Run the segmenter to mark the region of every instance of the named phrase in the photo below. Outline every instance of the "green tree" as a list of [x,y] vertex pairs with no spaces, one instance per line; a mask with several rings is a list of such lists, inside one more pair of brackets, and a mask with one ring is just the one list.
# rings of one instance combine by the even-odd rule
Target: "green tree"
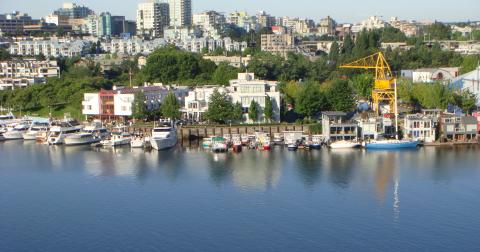
[[160,109],[162,115],[166,118],[168,118],[172,120],[176,120],[180,118],[181,114],[179,108],[180,110],[180,106],[178,101],[174,93],[173,92],[169,92],[162,103]]
[[238,102],[234,104],[232,119],[236,121],[241,122],[243,118],[243,109],[241,103]]
[[344,39],[344,41],[342,49],[342,54],[346,54],[349,55],[352,53],[354,47],[354,43],[350,35],[347,34]]
[[249,119],[255,122],[258,120],[259,112],[258,103],[256,101],[252,100],[249,107],[248,113]]
[[327,100],[324,94],[320,90],[319,85],[313,82],[308,82],[304,88],[300,91],[296,100],[296,111],[305,116],[310,118],[314,116],[320,112],[324,109],[326,109],[328,105]]
[[212,122],[223,124],[229,121],[237,119],[238,115],[234,114],[234,106],[232,102],[230,97],[225,93],[220,93],[216,88],[210,97],[210,101],[208,104],[208,109],[204,115],[206,119]]
[[143,93],[144,92],[136,92],[134,96],[134,101],[132,115],[135,119],[144,119],[147,117],[147,113],[145,105],[145,97]]
[[464,91],[454,94],[454,98],[456,105],[460,107],[464,112],[468,114],[472,112],[472,110],[476,109],[477,98],[475,95],[468,91]]
[[227,64],[229,63],[222,62],[216,69],[214,73],[213,74],[212,79],[213,83],[218,84],[224,85],[228,85],[230,80],[237,78],[238,71],[239,70],[229,65]]
[[360,97],[365,98],[371,98],[371,96],[374,84],[374,78],[372,74],[362,74],[358,75],[355,75],[352,79],[353,86],[357,95]]
[[334,62],[334,65],[338,59],[339,53],[339,46],[337,42],[335,41],[331,44],[329,55],[329,60],[333,62]]
[[347,80],[336,79],[331,85],[328,89],[327,94],[327,98],[331,109],[338,111],[351,111],[354,105],[353,91],[349,84]]
[[442,23],[440,22],[435,22],[435,23],[426,27],[426,32],[429,36],[430,39],[441,40],[446,40],[450,39],[452,35],[452,31],[450,26]]
[[269,123],[273,118],[273,105],[271,100],[270,97],[267,96],[265,99],[265,107],[264,112],[265,118]]

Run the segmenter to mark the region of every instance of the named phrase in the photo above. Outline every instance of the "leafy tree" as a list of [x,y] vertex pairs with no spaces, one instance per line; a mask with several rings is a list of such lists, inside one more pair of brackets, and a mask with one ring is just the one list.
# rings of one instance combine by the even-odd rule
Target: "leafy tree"
[[400,30],[396,28],[392,27],[387,27],[380,30],[381,36],[381,41],[384,42],[403,42],[407,41],[407,38],[405,34]]
[[249,107],[248,113],[249,119],[255,122],[258,120],[259,112],[258,103],[256,101],[252,100]]
[[223,124],[231,120],[237,119],[238,117],[234,111],[234,106],[232,102],[230,97],[224,93],[220,93],[216,88],[210,97],[210,101],[208,104],[208,109],[204,115],[206,119],[212,122]]
[[300,91],[296,100],[296,111],[310,118],[314,116],[323,110],[327,108],[328,104],[325,96],[320,90],[319,85],[313,82],[308,82],[304,88]]
[[353,40],[352,40],[351,36],[347,35],[346,35],[344,39],[344,43],[342,49],[342,53],[345,54],[349,55],[353,52],[354,44]]
[[169,92],[161,105],[160,109],[163,116],[172,120],[174,120],[179,119],[181,115],[180,112],[180,106],[178,101],[174,93],[173,92]]
[[236,121],[241,122],[243,117],[243,109],[241,103],[238,102],[234,104],[232,119]]
[[264,112],[265,118],[267,121],[271,121],[273,118],[273,105],[271,100],[270,97],[267,96],[265,100],[265,107]]
[[144,92],[137,92],[134,96],[133,111],[132,116],[137,119],[143,119],[147,117],[147,113],[145,105],[145,97],[143,93]]
[[347,80],[336,79],[327,90],[327,98],[331,109],[338,111],[351,111],[354,106],[353,91],[349,84]]
[[451,27],[440,22],[435,22],[435,23],[426,27],[426,32],[429,36],[430,39],[441,40],[447,40],[451,38],[452,34],[452,32]]
[[329,55],[329,60],[333,62],[336,62],[338,58],[339,54],[339,46],[337,42],[335,41],[331,44]]
[[472,110],[476,109],[477,99],[476,95],[472,93],[467,91],[463,91],[455,94],[454,95],[455,104],[461,108],[464,112],[468,114],[472,112]]
[[359,75],[355,75],[352,79],[353,86],[357,95],[364,98],[371,98],[371,96],[374,84],[374,78],[372,74],[361,74]]
[[229,84],[229,81],[236,78],[239,70],[229,65],[227,64],[229,63],[222,62],[216,69],[213,74],[212,79],[212,81],[216,84],[226,85]]

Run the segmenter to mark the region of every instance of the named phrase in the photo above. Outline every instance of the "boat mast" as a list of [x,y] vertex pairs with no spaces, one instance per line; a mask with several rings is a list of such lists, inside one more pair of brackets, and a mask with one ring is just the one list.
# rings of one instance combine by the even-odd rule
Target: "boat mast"
[[394,110],[395,116],[395,133],[397,141],[399,139],[398,128],[398,110],[397,93],[397,82],[395,78],[394,83],[394,92],[395,96],[394,100],[395,106]]

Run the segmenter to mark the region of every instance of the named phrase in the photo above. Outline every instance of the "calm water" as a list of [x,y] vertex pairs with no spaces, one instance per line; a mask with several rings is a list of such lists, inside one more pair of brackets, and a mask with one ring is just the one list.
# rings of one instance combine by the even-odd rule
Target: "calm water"
[[0,144],[0,251],[268,251],[478,251],[480,244],[480,148],[425,148],[417,151],[381,152],[360,151],[330,151],[326,150],[294,153],[279,149],[268,152],[247,151],[241,154],[214,154],[196,150],[177,149],[161,153],[127,149],[101,150],[79,147],[49,147],[33,143],[5,142]]

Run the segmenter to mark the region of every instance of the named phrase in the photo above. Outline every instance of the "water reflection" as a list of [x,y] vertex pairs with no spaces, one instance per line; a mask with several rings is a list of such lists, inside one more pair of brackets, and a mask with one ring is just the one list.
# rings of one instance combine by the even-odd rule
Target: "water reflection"
[[[274,149],[270,152],[247,150],[241,153],[232,153],[216,154],[199,149],[176,149],[160,152],[126,148],[103,148],[51,146],[41,145],[31,142],[0,142],[0,155],[2,163],[45,172],[83,172],[89,176],[102,178],[117,177],[129,178],[139,181],[145,181],[151,178],[163,178],[171,182],[185,183],[183,178],[191,177],[196,178],[206,176],[212,184],[218,187],[231,184],[242,190],[269,190],[277,188],[285,177],[285,181],[298,180],[309,190],[316,190],[322,183],[342,191],[351,190],[352,181],[359,183],[380,202],[393,201],[398,208],[401,185],[400,180],[402,173],[414,174],[418,177],[429,178],[434,181],[445,183],[462,174],[474,172],[478,165],[478,148],[467,147],[445,148],[424,148],[414,151],[376,151],[354,150],[321,150],[290,152],[283,149]],[[292,177],[290,171],[297,175]]]

